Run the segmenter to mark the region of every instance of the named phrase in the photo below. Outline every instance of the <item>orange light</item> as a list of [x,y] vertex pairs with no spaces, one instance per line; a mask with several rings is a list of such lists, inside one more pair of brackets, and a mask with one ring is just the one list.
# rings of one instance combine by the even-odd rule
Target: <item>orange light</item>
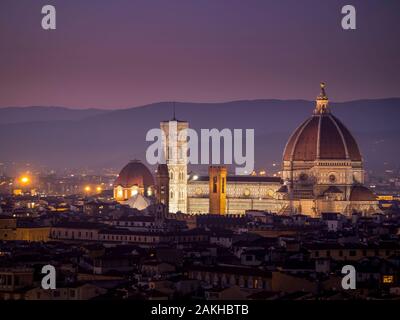
[[383,283],[393,283],[394,281],[394,277],[391,275],[384,275],[383,278]]
[[87,192],[90,192],[91,191],[91,187],[89,186],[87,186],[83,189]]
[[97,192],[101,192],[102,190],[102,188],[101,187],[97,187],[96,190]]
[[13,194],[17,196],[22,195],[22,190],[20,189],[14,189],[13,192]]
[[20,180],[22,184],[28,184],[30,182],[30,178],[27,176],[22,176]]

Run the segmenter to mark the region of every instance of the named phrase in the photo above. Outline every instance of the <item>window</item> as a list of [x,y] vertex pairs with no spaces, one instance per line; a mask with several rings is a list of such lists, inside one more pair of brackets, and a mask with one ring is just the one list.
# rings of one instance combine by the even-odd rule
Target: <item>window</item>
[[349,256],[353,256],[352,257],[356,256],[356,251],[354,250],[350,250],[349,252]]
[[217,177],[213,177],[213,193],[217,193]]
[[221,188],[221,192],[224,193],[225,193],[225,178],[222,178]]
[[331,256],[331,254],[330,250],[327,250],[326,252],[326,256],[329,257]]

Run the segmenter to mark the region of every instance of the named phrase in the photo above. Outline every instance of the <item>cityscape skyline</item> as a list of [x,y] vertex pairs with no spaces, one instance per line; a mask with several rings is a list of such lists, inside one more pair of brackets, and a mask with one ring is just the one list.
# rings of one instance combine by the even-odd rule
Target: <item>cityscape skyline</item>
[[[311,301],[324,308],[326,300],[366,301],[362,311],[372,303],[378,311],[373,301],[400,301],[400,106],[400,46],[399,1],[248,0],[87,0],[2,0],[0,10],[0,300],[98,300],[101,307],[89,308],[98,312],[104,305],[112,318],[125,304],[139,318],[208,316],[248,316],[274,305],[281,311],[292,308],[298,316],[301,305],[286,309],[281,302],[296,300]],[[33,310],[7,303],[15,314],[21,309]],[[116,309],[104,304],[119,300]]]

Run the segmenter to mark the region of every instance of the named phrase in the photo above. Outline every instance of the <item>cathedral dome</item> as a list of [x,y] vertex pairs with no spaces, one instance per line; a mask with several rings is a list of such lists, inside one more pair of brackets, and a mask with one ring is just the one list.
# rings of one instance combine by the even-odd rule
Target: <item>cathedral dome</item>
[[313,115],[299,126],[290,137],[286,145],[283,156],[283,161],[304,161],[327,160],[343,160],[362,161],[362,157],[355,139],[347,128],[334,116],[330,112],[328,108],[328,100],[325,93],[324,84],[321,84],[321,93],[317,98],[317,105]]
[[116,186],[121,186],[127,188],[134,186],[138,186],[142,188],[148,187],[154,185],[154,178],[149,170],[144,164],[137,160],[133,160],[128,163],[121,171],[119,175],[114,184]]
[[352,187],[350,195],[350,201],[375,201],[378,199],[377,198],[371,190],[366,187],[361,185],[357,185],[357,186]]

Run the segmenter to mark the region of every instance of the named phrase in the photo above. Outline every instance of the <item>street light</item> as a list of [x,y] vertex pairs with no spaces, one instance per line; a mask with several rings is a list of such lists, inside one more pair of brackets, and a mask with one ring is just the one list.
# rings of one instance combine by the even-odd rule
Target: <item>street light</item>
[[24,184],[28,184],[30,182],[30,178],[27,176],[22,176],[20,180],[21,183]]

